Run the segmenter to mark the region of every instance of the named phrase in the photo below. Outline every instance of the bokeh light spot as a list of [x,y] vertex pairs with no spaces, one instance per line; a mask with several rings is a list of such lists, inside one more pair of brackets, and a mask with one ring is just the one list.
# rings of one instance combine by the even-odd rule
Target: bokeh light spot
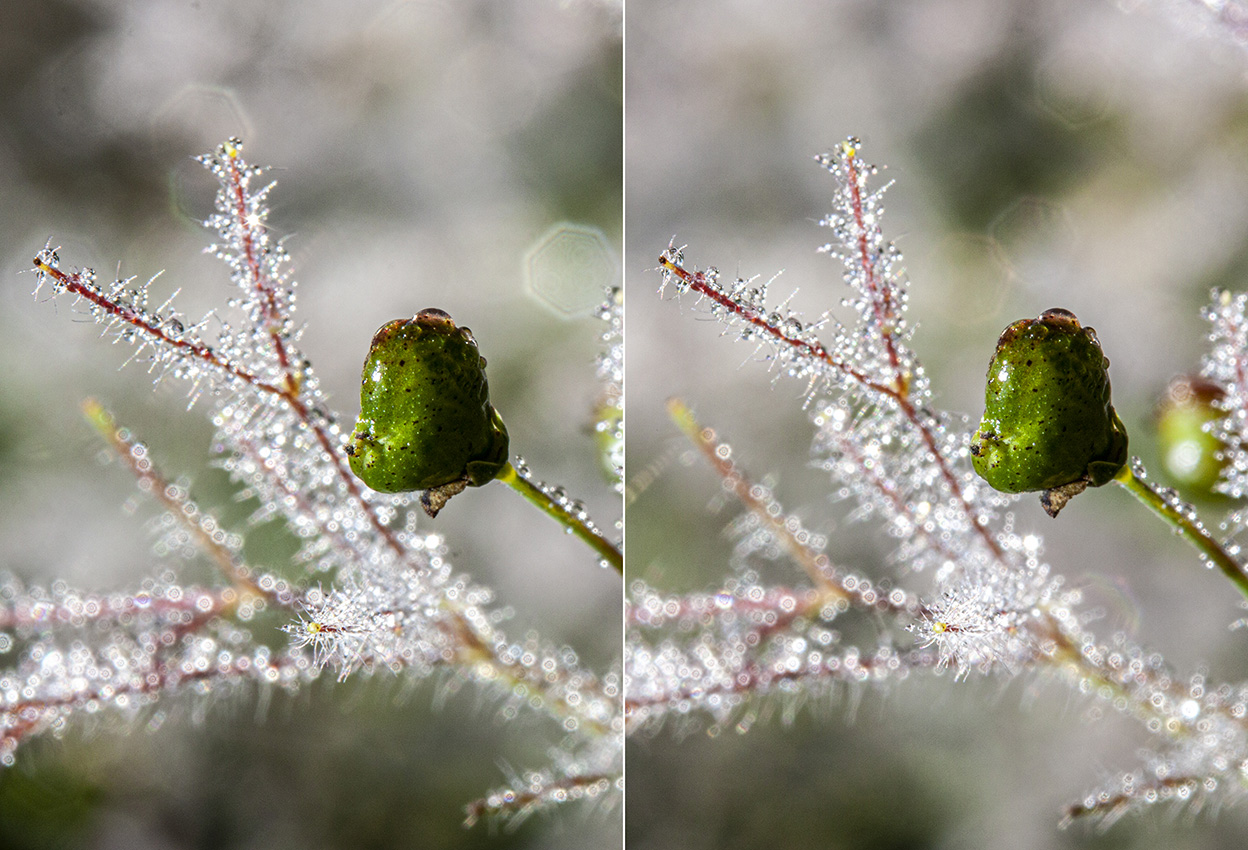
[[605,290],[616,285],[620,272],[616,254],[599,228],[565,222],[561,222],[548,229],[526,253],[524,260],[525,289],[553,312],[564,318],[577,318],[588,316],[605,298]]

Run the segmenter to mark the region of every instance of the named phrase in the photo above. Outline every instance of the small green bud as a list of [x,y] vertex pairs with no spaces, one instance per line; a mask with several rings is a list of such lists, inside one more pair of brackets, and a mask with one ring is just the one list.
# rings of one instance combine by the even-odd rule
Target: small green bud
[[423,490],[422,507],[433,517],[447,501],[468,486],[482,486],[497,477],[507,465],[509,442],[506,427],[490,402],[484,360],[468,327],[457,327],[448,313],[430,307],[411,319],[390,321],[375,333],[363,369],[360,416],[346,449],[352,471],[373,490],[390,493]]
[[1226,395],[1219,385],[1198,376],[1180,376],[1171,381],[1157,409],[1156,426],[1163,464],[1169,476],[1178,486],[1203,496],[1215,495],[1214,487],[1220,479],[1225,462],[1220,456],[1225,447],[1219,439],[1205,429],[1205,425],[1226,415],[1216,405]]
[[1012,493],[1042,491],[1041,503],[1050,515],[1055,517],[1068,500],[1090,486],[1100,486],[1112,480],[1127,461],[1127,434],[1112,404],[1107,360],[1091,327],[1082,327],[1072,312],[1052,308],[1036,319],[1016,321],[1003,332],[989,366],[983,419],[970,444],[974,470],[997,490]]

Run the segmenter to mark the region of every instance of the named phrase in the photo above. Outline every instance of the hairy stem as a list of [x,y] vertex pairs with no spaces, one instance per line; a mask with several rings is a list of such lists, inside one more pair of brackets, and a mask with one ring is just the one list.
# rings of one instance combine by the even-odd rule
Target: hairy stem
[[833,566],[827,554],[816,550],[798,537],[796,531],[800,526],[792,515],[787,514],[767,490],[753,484],[742,469],[731,460],[729,446],[719,441],[714,431],[701,425],[689,407],[680,399],[672,398],[666,402],[669,414],[680,429],[698,448],[724,482],[724,486],[752,513],[795,563],[801,567],[819,590],[820,596],[812,610],[817,610],[829,601],[840,601],[865,610],[887,611],[901,617],[911,617],[920,614],[916,601],[910,596],[899,591],[895,595],[882,593],[859,577],[845,574]]
[[604,561],[611,565],[617,572],[623,575],[623,556],[621,551],[592,527],[586,520],[575,515],[530,480],[520,475],[511,463],[507,463],[497,480],[506,484],[559,523],[570,533],[574,534],[598,553]]
[[778,347],[787,346],[812,362],[818,362],[828,369],[828,374],[839,375],[846,381],[897,406],[901,414],[918,433],[950,492],[965,513],[972,527],[994,558],[1004,563],[1006,556],[981,515],[972,503],[954,470],[954,462],[942,452],[932,423],[911,397],[909,380],[898,374],[890,384],[872,379],[867,373],[834,354],[819,341],[789,338],[780,327],[771,321],[770,315],[747,304],[740,303],[717,287],[704,271],[690,270],[682,265],[683,257],[678,249],[670,247],[659,258],[659,269],[679,280],[684,288],[722,308],[736,320],[748,325]]
[[855,138],[841,143],[844,178],[849,194],[853,220],[857,233],[855,246],[858,253],[858,262],[863,270],[865,285],[870,295],[878,327],[883,339],[894,376],[894,384],[898,387],[905,387],[909,380],[902,370],[894,332],[897,317],[892,290],[880,280],[872,250],[871,229],[878,230],[878,224],[868,225],[862,194],[862,173],[858,158],[859,144]]

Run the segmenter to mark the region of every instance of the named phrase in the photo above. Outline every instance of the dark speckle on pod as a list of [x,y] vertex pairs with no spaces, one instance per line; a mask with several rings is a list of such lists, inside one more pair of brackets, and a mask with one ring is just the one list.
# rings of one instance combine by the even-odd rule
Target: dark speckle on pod
[[410,319],[392,320],[374,334],[364,365],[361,388],[361,412],[347,448],[351,470],[373,490],[390,493],[423,490],[425,510],[434,516],[448,498],[469,486],[481,486],[500,475],[508,460],[508,438],[505,426],[490,402],[485,364],[469,328],[457,326],[445,311],[429,307]]
[[1055,307],[1036,318],[1017,321],[1002,332],[988,370],[984,417],[969,446],[975,471],[997,490],[1013,493],[1043,490],[1042,504],[1054,517],[1068,499],[1088,486],[1101,486],[1114,478],[1127,460],[1127,434],[1112,405],[1108,365],[1093,328],[1082,326],[1072,312]]

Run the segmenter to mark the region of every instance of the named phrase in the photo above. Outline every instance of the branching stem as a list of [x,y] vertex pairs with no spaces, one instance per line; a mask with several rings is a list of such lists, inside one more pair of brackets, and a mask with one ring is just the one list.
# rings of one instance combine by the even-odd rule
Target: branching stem
[[240,596],[259,596],[280,607],[289,608],[294,607],[294,602],[282,599],[279,594],[261,587],[254,578],[254,571],[239,559],[238,555],[212,534],[203,524],[198,507],[184,495],[179,495],[150,460],[144,456],[136,455],[137,446],[119,429],[113,416],[97,400],[89,398],[83,402],[83,412],[90,423],[137,478],[141,489],[153,495],[171,515],[178,519],[194,538],[198,548],[214,560],[223,574],[238,593],[223,608],[231,608],[240,601]]
[[679,263],[680,257],[669,248],[658,260],[660,269],[681,281],[682,286],[721,307],[736,320],[749,325],[761,334],[765,334],[777,346],[787,346],[798,351],[801,356],[820,363],[833,373],[898,407],[902,416],[915,428],[950,491],[967,516],[972,527],[995,559],[1005,563],[1006,555],[972,503],[954,471],[952,460],[941,451],[932,423],[921,412],[910,395],[909,382],[896,378],[890,385],[873,379],[863,371],[835,355],[818,341],[790,338],[771,320],[769,315],[748,305],[740,303],[714,285],[705,272],[687,269]]

